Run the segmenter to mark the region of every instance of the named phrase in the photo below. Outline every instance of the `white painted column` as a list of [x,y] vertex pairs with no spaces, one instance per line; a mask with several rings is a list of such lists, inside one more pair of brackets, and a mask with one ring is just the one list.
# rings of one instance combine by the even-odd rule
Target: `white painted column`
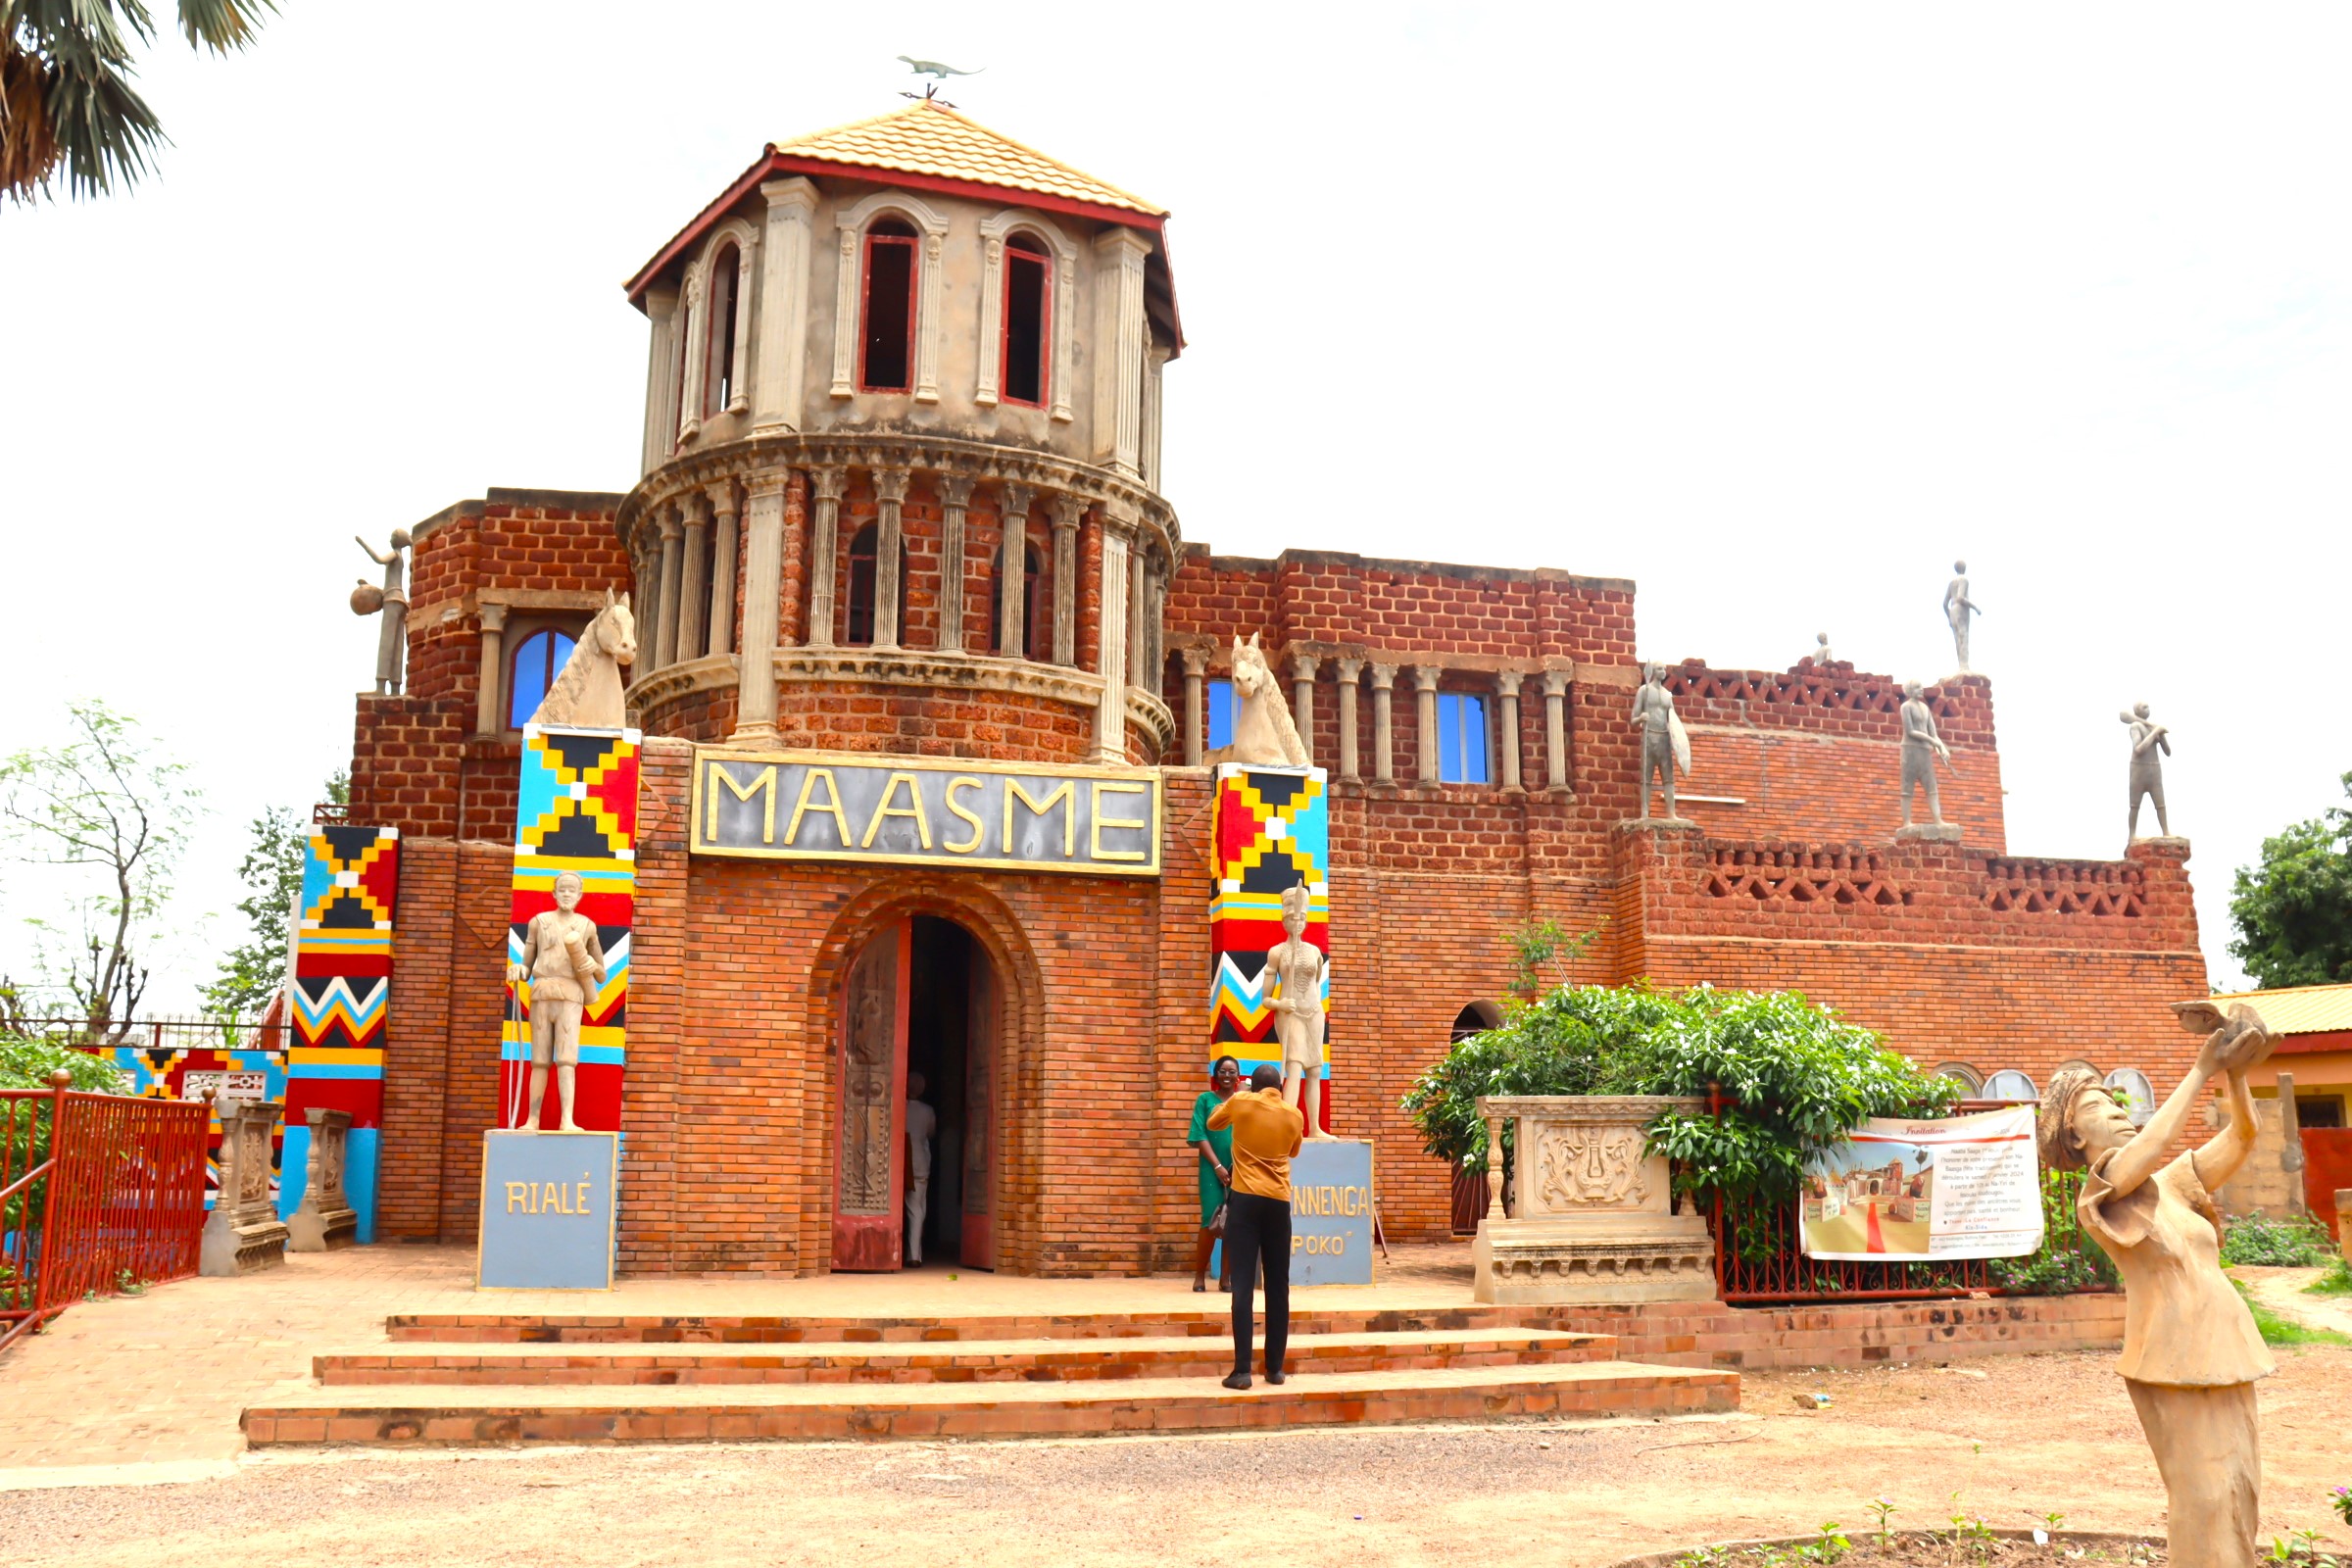
[[1418,779],[1424,783],[1441,782],[1440,748],[1436,699],[1442,668],[1434,665],[1415,665],[1412,670],[1416,693],[1416,715],[1418,731]]
[[736,724],[729,741],[744,746],[770,745],[776,740],[777,696],[774,654],[779,641],[780,607],[785,501],[792,474],[786,467],[761,468],[746,478],[746,537],[743,619]]
[[1304,654],[1293,654],[1291,659],[1294,687],[1293,716],[1310,764],[1314,761],[1313,727],[1315,683],[1320,662],[1317,657]]
[[1199,766],[1203,764],[1205,720],[1204,702],[1204,680],[1208,660],[1208,650],[1187,646],[1179,651],[1184,670],[1184,749],[1185,766]]
[[1100,656],[1102,690],[1098,708],[1095,747],[1090,760],[1102,765],[1123,765],[1127,760],[1124,733],[1128,669],[1130,563],[1136,524],[1134,518],[1115,504],[1105,504],[1102,516],[1102,552]]
[[942,315],[944,290],[944,232],[925,227],[921,240],[921,274],[918,284],[918,311],[913,399],[917,402],[935,403],[939,401],[939,358],[944,325]]
[[809,179],[795,177],[765,181],[760,189],[767,204],[761,254],[758,345],[754,365],[753,425],[754,432],[799,430],[804,416],[812,220],[818,194]]
[[1142,389],[1141,475],[1146,483],[1155,489],[1161,484],[1161,446],[1163,370],[1171,353],[1163,346],[1152,342],[1148,350],[1146,374]]
[[1130,682],[1151,689],[1157,684],[1149,674],[1147,621],[1149,599],[1147,552],[1139,532],[1132,544],[1129,554],[1128,628],[1126,661]]
[[734,653],[736,590],[739,559],[739,509],[733,482],[723,478],[708,486],[707,495],[715,519],[714,559],[710,593],[707,646],[712,656]]
[[1375,777],[1377,782],[1390,783],[1395,781],[1394,756],[1393,688],[1398,665],[1374,662],[1370,666],[1374,695]]
[[941,551],[940,622],[936,645],[941,651],[960,652],[965,650],[966,515],[974,481],[969,477],[943,475],[937,480],[942,512]]
[[903,557],[903,532],[902,510],[910,477],[906,469],[877,469],[873,475],[878,507],[873,645],[884,648],[898,647],[904,630],[899,623],[899,603]]
[[1021,658],[1025,647],[1027,516],[1033,499],[1030,486],[1008,481],[1000,487],[999,500],[1001,547],[998,584],[999,644],[994,652],[1004,657]]
[[684,373],[677,429],[679,444],[684,444],[699,434],[702,404],[709,358],[704,340],[707,294],[704,277],[691,271],[687,280],[684,311],[685,336]]
[[980,309],[974,402],[983,407],[994,407],[999,403],[1002,351],[1004,235],[1001,232],[988,232],[986,224],[982,235],[983,257],[979,303]]
[[1075,665],[1077,531],[1086,504],[1079,498],[1057,493],[1052,500],[1054,538],[1053,591],[1054,595],[1053,662],[1063,665]]
[[705,649],[706,617],[709,602],[708,566],[706,549],[710,511],[708,499],[698,492],[687,497],[683,503],[684,516],[681,584],[679,594],[681,612],[676,651],[679,662],[701,659]]
[[834,343],[833,373],[829,396],[841,400],[856,395],[856,356],[861,324],[859,234],[845,222],[838,231],[837,285],[833,321]]
[[1365,660],[1344,657],[1337,660],[1340,773],[1345,780],[1360,779],[1358,727],[1359,682]]
[[635,584],[633,607],[638,625],[639,656],[627,677],[631,684],[645,676],[657,663],[660,629],[661,581],[658,512],[641,517],[630,544]]
[[675,289],[647,289],[645,300],[651,327],[641,475],[667,458],[677,422],[670,409],[670,381],[676,359],[675,316],[678,298]]
[[505,728],[501,711],[504,683],[503,653],[503,630],[507,610],[503,605],[483,604],[479,606],[480,637],[480,670],[477,694],[477,734],[494,735]]
[[811,470],[813,506],[808,556],[809,620],[807,643],[809,648],[832,648],[835,644],[839,505],[846,490],[846,470],[837,466],[821,466]]
[[1502,787],[1515,790],[1522,787],[1520,734],[1520,707],[1521,689],[1526,677],[1526,671],[1506,668],[1496,673],[1499,702],[1496,741],[1499,764],[1499,781]]
[[1141,407],[1148,332],[1145,310],[1144,268],[1151,242],[1135,230],[1116,226],[1095,241],[1095,318],[1092,342],[1095,401],[1093,448],[1096,460],[1131,476],[1140,475]]
[[1546,788],[1564,790],[1570,787],[1566,757],[1565,696],[1569,680],[1568,671],[1544,670],[1542,675],[1545,707]]
[[671,503],[662,509],[659,525],[661,540],[661,613],[655,662],[657,668],[665,667],[675,662],[678,639],[680,591],[680,546],[682,531],[678,507]]

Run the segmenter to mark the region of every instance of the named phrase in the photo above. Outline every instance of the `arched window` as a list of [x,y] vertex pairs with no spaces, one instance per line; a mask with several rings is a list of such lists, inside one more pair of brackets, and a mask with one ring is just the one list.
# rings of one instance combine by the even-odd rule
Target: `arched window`
[[1975,1098],[1982,1087],[1982,1075],[1965,1063],[1947,1062],[1936,1068],[1933,1076],[1948,1080],[1959,1086],[1963,1092],[1963,1098]]
[[1473,1002],[1462,1008],[1453,1023],[1450,1034],[1450,1043],[1457,1043],[1499,1026],[1501,1021],[1498,1009],[1489,1003]]
[[867,232],[864,249],[863,321],[860,386],[864,391],[905,392],[911,390],[916,304],[916,237],[914,229],[902,220],[891,218],[876,221]]
[[2144,1125],[2151,1117],[2156,1107],[2153,1085],[2145,1073],[2133,1067],[2120,1067],[2105,1075],[2104,1085],[2134,1125]]
[[729,407],[733,399],[737,368],[734,362],[738,303],[736,286],[741,254],[732,241],[720,249],[711,262],[708,283],[708,304],[705,314],[708,330],[703,417],[710,418]]
[[1023,579],[1021,591],[1022,620],[1020,647],[1005,647],[1002,592],[1008,540],[1000,545],[995,562],[998,589],[991,597],[991,616],[989,646],[1003,657],[1037,659],[1039,603],[1038,590],[1041,563],[1036,550],[1023,544],[1020,548]]
[[1483,784],[1489,781],[1488,754],[1489,750],[1484,698],[1474,694],[1440,692],[1437,697],[1440,739],[1440,781]]
[[1001,380],[1002,396],[1004,402],[1043,407],[1048,397],[1050,341],[1050,265],[1044,242],[1026,233],[1011,236],[1005,245]]
[[545,628],[530,633],[515,644],[509,665],[508,728],[520,728],[534,714],[573,651],[574,638],[560,629]]
[[1991,1074],[1983,1085],[1982,1099],[2015,1102],[2033,1101],[2038,1099],[2038,1092],[2032,1078],[2023,1072],[2015,1069],[2002,1069]]
[[1233,745],[1236,716],[1236,702],[1233,684],[1230,679],[1219,678],[1206,681],[1205,687],[1207,734],[1206,745],[1211,751]]
[[[871,645],[875,641],[875,617],[879,529],[877,523],[868,523],[855,534],[849,550],[848,615],[845,642],[850,645]],[[906,546],[902,539],[898,590],[898,626],[901,639],[906,635],[907,578]]]

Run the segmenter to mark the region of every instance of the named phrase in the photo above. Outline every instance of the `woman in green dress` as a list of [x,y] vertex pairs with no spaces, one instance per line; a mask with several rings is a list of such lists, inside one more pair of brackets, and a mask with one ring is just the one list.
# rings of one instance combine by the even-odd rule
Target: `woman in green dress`
[[1212,1088],[1197,1097],[1187,1140],[1200,1152],[1199,1184],[1200,1206],[1200,1227],[1197,1249],[1194,1292],[1206,1292],[1205,1268],[1216,1241],[1223,1233],[1223,1212],[1231,1177],[1233,1131],[1228,1127],[1211,1131],[1206,1123],[1212,1111],[1237,1092],[1240,1080],[1238,1060],[1228,1055],[1218,1057],[1212,1068]]

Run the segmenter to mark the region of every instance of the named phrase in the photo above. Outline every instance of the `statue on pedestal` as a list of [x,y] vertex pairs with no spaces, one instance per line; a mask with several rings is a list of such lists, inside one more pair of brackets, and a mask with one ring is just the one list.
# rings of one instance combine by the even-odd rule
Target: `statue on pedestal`
[[2129,785],[2130,797],[2128,838],[2137,840],[2136,824],[2143,797],[2153,801],[2161,835],[2170,836],[2162,779],[2162,756],[2169,755],[2169,728],[2150,721],[2148,703],[2140,702],[2118,717],[2132,729],[2132,755]]
[[1950,767],[1949,749],[1940,739],[1932,710],[1924,701],[1922,683],[1913,680],[1904,685],[1905,700],[1900,710],[1902,729],[1901,764],[1902,827],[1912,828],[1912,806],[1916,788],[1924,786],[1932,821],[1938,826],[1943,826],[1936,766],[1938,760]]
[[535,724],[596,729],[621,729],[625,723],[625,694],[619,667],[632,664],[636,656],[636,629],[628,596],[607,589],[605,606],[582,631],[572,651],[529,721]]
[[1982,612],[1971,600],[1966,562],[1960,559],[1954,563],[1955,576],[1948,585],[1943,601],[1943,610],[1953,635],[1957,660],[1957,673],[1969,673],[1971,616]]
[[1309,1141],[1338,1141],[1322,1126],[1321,1080],[1327,1020],[1323,1001],[1323,983],[1328,961],[1323,951],[1303,939],[1311,902],[1307,887],[1298,882],[1281,893],[1282,922],[1287,938],[1267,951],[1265,961],[1269,1002],[1282,1050],[1286,1102],[1301,1110]]
[[1282,693],[1279,680],[1267,663],[1256,632],[1245,643],[1237,636],[1233,646],[1232,688],[1236,707],[1231,744],[1208,754],[1210,763],[1302,767],[1310,765],[1308,755]]
[[408,598],[405,591],[405,552],[412,544],[411,534],[405,529],[394,529],[390,537],[388,553],[380,555],[355,534],[355,540],[367,555],[384,568],[381,588],[360,579],[349,599],[355,614],[381,613],[375,679],[376,695],[399,695],[402,683],[402,669]]
[[509,966],[510,985],[529,976],[531,987],[530,1015],[531,1064],[529,1095],[517,1131],[537,1132],[551,1063],[556,1069],[561,1108],[560,1131],[580,1132],[573,1115],[580,1023],[585,1003],[595,997],[606,979],[606,963],[594,922],[576,911],[585,887],[580,876],[566,870],[558,876],[553,889],[557,908],[534,914],[526,929],[521,962]]
[[1670,821],[1680,820],[1676,797],[1676,772],[1689,773],[1690,762],[1689,739],[1666,686],[1666,665],[1652,662],[1643,665],[1643,683],[1637,689],[1631,719],[1642,732],[1639,819],[1648,819],[1652,775],[1658,776],[1665,795],[1665,818]]
[[1802,658],[1808,659],[1817,669],[1825,668],[1833,662],[1835,657],[1831,649],[1829,635],[1826,631],[1817,633],[1816,642],[1817,646]]
[[[2260,1511],[2259,1435],[2253,1384],[2276,1368],[2250,1314],[2220,1265],[2221,1219],[2211,1194],[2230,1180],[2252,1151],[2259,1132],[2245,1074],[2269,1055],[2272,1039],[2258,1013],[2236,1003],[2225,1014],[2210,1001],[2173,1004],[2183,1025],[2208,1034],[2191,1071],[2143,1127],[2136,1127],[2091,1073],[2075,1068],[2055,1074],[2041,1101],[2037,1130],[2046,1169],[2086,1168],[2077,1207],[2083,1229],[2100,1243],[2123,1278],[2127,1297],[2125,1342],[2119,1365],[2168,1492],[2169,1561],[2177,1568],[2241,1568],[2255,1560]],[[2227,1130],[2193,1150],[2167,1159],[2210,1080],[2222,1077],[2231,1119]]]

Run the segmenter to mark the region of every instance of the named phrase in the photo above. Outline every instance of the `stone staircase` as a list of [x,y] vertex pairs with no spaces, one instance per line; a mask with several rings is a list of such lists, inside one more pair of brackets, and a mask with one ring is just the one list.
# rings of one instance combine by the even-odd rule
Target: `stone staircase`
[[246,1409],[242,1429],[255,1447],[347,1443],[432,1446],[1041,1436],[1476,1420],[1667,1415],[1737,1408],[1740,1380],[1729,1372],[1615,1361],[1613,1338],[1563,1328],[1559,1309],[1518,1305],[1424,1309],[1307,1309],[1294,1314],[1286,1385],[1228,1391],[1217,1382],[1230,1367],[1229,1322],[1220,1311],[1017,1317],[617,1317],[548,1315],[425,1315],[389,1318],[385,1343],[317,1355],[312,1385],[292,1385]]

